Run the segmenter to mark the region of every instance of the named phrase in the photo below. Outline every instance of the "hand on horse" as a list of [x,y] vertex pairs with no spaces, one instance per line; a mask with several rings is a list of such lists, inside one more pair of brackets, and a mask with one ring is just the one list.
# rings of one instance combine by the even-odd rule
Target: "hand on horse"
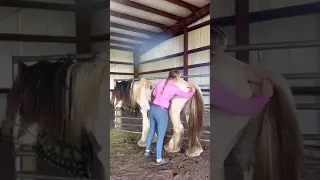
[[274,87],[272,83],[269,79],[262,79],[262,89],[263,93],[269,96],[270,97],[272,97],[274,93]]
[[195,89],[193,85],[189,83],[187,87],[189,90],[190,91],[195,91]]

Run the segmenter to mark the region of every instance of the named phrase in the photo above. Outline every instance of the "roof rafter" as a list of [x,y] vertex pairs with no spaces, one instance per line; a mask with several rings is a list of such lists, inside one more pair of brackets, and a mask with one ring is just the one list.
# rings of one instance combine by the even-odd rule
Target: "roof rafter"
[[134,36],[124,34],[115,32],[111,32],[110,35],[111,36],[123,38],[137,41],[144,42],[148,41],[148,39]]
[[121,45],[129,46],[134,47],[140,44],[136,43],[128,42],[116,40],[111,39],[110,42],[111,43]]
[[129,26],[124,25],[116,23],[110,22],[110,27],[112,27],[125,30],[130,31],[136,32],[139,33],[148,35],[153,36],[157,34],[161,34],[159,33],[150,31],[137,28],[136,28]]
[[118,50],[125,51],[133,52],[134,50],[134,49],[122,47],[114,46],[110,45],[110,49]]
[[163,30],[167,29],[168,27],[163,24],[151,21],[144,19],[129,15],[117,12],[110,10],[110,16],[114,16],[120,18],[126,19],[132,21],[138,22],[144,24],[145,24],[156,27],[161,28]]
[[198,7],[188,3],[181,0],[165,0],[169,2],[170,2],[179,6],[181,6],[188,9],[192,12],[193,12],[193,13],[198,11],[201,9]]
[[132,1],[126,0],[111,0],[111,1],[131,7],[148,12],[155,14],[172,19],[177,21],[181,21],[183,18],[179,16],[160,10],[154,8],[141,4]]
[[12,0],[1,0],[0,2],[0,6],[7,7],[14,7],[25,8],[44,9],[50,10],[69,11],[74,11],[76,10],[76,6],[75,5],[63,4],[53,3],[35,2],[30,1]]

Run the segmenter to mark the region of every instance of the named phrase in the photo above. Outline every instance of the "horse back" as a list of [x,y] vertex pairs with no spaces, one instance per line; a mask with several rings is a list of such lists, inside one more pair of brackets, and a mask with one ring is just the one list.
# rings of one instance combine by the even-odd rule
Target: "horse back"
[[[170,109],[168,110],[172,113],[174,112],[178,112],[180,113],[185,106],[188,100],[187,98],[183,98],[179,96],[174,96],[171,101],[170,105]],[[182,80],[177,81],[175,85],[181,89],[181,90],[185,92],[189,92],[188,85],[187,81],[185,81],[181,79]]]

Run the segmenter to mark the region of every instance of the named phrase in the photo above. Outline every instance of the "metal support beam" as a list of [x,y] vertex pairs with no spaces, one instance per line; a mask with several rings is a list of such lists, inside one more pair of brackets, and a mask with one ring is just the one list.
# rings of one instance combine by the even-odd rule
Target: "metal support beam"
[[46,61],[58,60],[70,58],[73,59],[81,60],[85,60],[94,58],[94,55],[92,54],[67,54],[65,55],[56,55],[38,56],[13,56],[12,59],[12,63],[14,64],[18,62],[18,61],[29,62]]
[[[249,0],[236,0],[235,13],[236,11],[236,45],[246,45],[250,43],[249,40]],[[241,52],[236,52],[236,58],[243,62],[248,63],[249,63],[249,51],[239,51]]]
[[138,53],[136,52],[138,51],[134,51],[133,53],[134,67],[134,78],[138,78],[139,76],[139,62],[140,60],[139,59],[140,57]]
[[75,16],[76,20],[76,32],[78,41],[76,46],[77,48],[77,53],[90,53],[91,51],[91,9],[87,7],[91,6],[90,1],[84,0],[77,0],[76,3],[76,12]]
[[248,51],[253,51],[272,50],[290,49],[299,48],[305,48],[316,47],[320,47],[320,40],[306,40],[304,41],[296,41],[288,42],[270,43],[258,44],[240,45],[236,45],[228,46],[226,50],[226,52]]
[[320,79],[320,73],[287,73],[282,75],[288,80],[292,80],[305,79],[307,80],[308,79]]
[[[183,74],[184,76],[188,76],[188,29],[186,25],[184,28],[184,42],[183,40],[184,46],[183,62]],[[188,78],[186,77],[183,79],[186,81],[188,81]]]
[[[188,78],[203,77],[210,77],[210,74],[203,74],[199,75],[195,75],[181,76],[181,78]],[[141,77],[148,80],[166,79],[168,77]],[[116,81],[128,80],[132,80],[130,79],[113,79]],[[136,79],[132,79],[134,80],[139,80],[142,78],[134,78]]]

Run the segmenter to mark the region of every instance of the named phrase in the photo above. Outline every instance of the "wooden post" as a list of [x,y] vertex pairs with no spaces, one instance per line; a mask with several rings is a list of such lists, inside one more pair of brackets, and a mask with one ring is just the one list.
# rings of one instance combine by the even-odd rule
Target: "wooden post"
[[116,108],[115,106],[115,128],[121,128],[122,118],[121,119],[122,115],[122,112],[120,108]]
[[[184,34],[183,32],[184,38],[184,47],[183,62],[183,74],[184,76],[188,76],[188,28],[186,25],[184,28]],[[187,78],[184,78],[185,81],[188,81],[189,78],[185,77]]]

